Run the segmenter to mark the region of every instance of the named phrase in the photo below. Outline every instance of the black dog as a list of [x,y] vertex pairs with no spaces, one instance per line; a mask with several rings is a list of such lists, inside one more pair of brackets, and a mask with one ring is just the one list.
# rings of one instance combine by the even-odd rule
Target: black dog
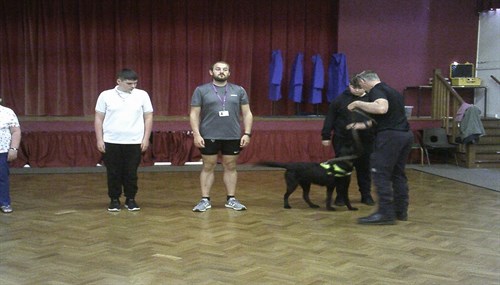
[[[352,161],[360,156],[364,152],[357,130],[351,127],[353,139],[353,145],[347,144],[342,147],[338,157],[322,163],[301,162],[291,163],[263,162],[259,163],[259,165],[282,168],[286,169],[285,173],[285,177],[287,188],[284,198],[284,208],[290,209],[288,198],[296,189],[300,185],[303,190],[303,198],[311,208],[318,208],[319,206],[311,202],[309,196],[310,188],[311,184],[326,186],[327,190],[326,208],[329,210],[336,210],[331,206],[333,191],[342,179],[350,179],[351,172],[353,168]],[[338,198],[342,199],[349,210],[359,210],[351,206],[348,194],[348,190],[344,187],[337,187]],[[359,114],[367,121],[362,122],[368,127],[368,121],[372,121],[372,125],[377,123],[364,112],[355,108],[353,112]]]
[[[309,195],[311,184],[326,186],[327,190],[326,208],[329,210],[336,210],[331,205],[333,192],[336,186],[337,180],[350,175],[352,170],[352,163],[347,160],[337,162],[333,160],[321,163],[303,162],[290,163],[262,162],[258,164],[263,166],[283,168],[286,169],[285,176],[287,187],[284,197],[284,208],[289,209],[291,208],[288,200],[290,195],[296,190],[299,185],[303,188],[303,198],[308,205],[312,208],[318,208],[319,206],[311,202]],[[343,193],[338,193],[338,197],[342,198],[349,210],[359,210],[351,206],[347,191],[342,191]]]

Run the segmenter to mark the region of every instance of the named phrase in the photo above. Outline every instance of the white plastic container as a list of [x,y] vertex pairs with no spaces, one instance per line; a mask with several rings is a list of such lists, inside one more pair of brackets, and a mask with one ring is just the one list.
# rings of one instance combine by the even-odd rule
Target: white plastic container
[[410,118],[412,115],[413,107],[415,106],[405,106],[405,114],[407,118]]

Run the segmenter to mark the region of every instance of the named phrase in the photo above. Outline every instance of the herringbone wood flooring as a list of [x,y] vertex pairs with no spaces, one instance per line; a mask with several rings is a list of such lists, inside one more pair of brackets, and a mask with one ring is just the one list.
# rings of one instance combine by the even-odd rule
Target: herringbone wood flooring
[[115,214],[106,212],[107,203],[105,173],[86,174],[11,175],[14,213],[0,216],[0,284],[248,284],[500,284],[500,218],[499,193],[490,191],[408,169],[411,189],[410,221],[391,226],[363,226],[355,224],[357,218],[371,213],[375,208],[360,204],[354,178],[349,194],[360,211],[352,212],[342,208],[329,213],[324,209],[325,190],[317,186],[312,189],[312,199],[323,207],[310,210],[302,200],[299,189],[291,198],[292,210],[283,209],[284,181],[282,171],[240,171],[237,197],[248,206],[248,211],[238,212],[224,208],[225,195],[221,181],[221,173],[217,173],[212,196],[213,208],[206,213],[193,213],[191,209],[199,199],[198,172],[140,172],[140,190],[137,199],[143,211],[130,213],[125,210]]

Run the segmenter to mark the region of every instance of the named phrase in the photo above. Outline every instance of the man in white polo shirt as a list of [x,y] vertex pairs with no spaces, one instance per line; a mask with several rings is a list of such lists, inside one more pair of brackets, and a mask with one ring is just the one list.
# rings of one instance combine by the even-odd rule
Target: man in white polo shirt
[[120,198],[122,191],[126,199],[125,206],[129,211],[136,211],[141,210],[135,200],[138,189],[138,180],[137,171],[141,161],[141,154],[147,150],[153,122],[153,108],[148,94],[145,90],[136,89],[138,78],[136,72],[130,69],[122,69],[117,76],[117,84],[115,88],[103,91],[99,96],[96,105],[95,121],[94,123],[98,150],[104,154],[103,158],[107,173],[108,196],[111,200],[107,211],[116,212],[121,210]]

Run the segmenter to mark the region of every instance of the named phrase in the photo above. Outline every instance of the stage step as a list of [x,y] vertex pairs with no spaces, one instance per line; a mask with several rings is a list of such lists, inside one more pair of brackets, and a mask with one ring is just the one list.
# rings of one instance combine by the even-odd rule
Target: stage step
[[[486,134],[478,139],[480,141],[476,145],[466,148],[470,151],[475,151],[475,158],[473,162],[469,164],[469,168],[500,168],[500,120],[493,118],[483,118],[482,123]],[[465,160],[463,155],[461,158]]]

